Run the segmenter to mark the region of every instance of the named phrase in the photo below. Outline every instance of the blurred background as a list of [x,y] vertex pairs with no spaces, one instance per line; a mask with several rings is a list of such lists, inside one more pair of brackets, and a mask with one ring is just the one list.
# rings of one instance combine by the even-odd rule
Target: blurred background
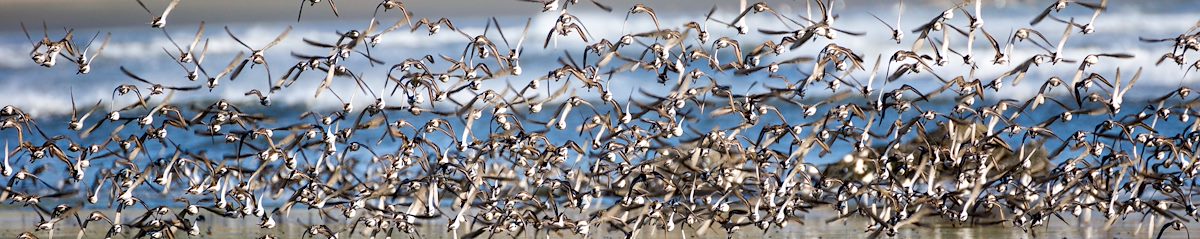
[[[4,8],[0,8],[0,22],[11,23],[0,26],[0,30],[19,31],[18,21],[37,22],[44,20],[53,25],[68,26],[79,28],[112,27],[145,25],[149,16],[132,0],[3,0]],[[294,20],[301,0],[275,0],[253,1],[231,0],[184,0],[171,16],[171,20],[177,22],[195,22],[203,20],[215,23],[241,23],[287,21]],[[524,2],[516,0],[443,0],[439,1],[404,1],[418,17],[451,17],[456,18],[476,16],[526,16],[540,13],[540,6],[536,3]],[[732,12],[740,3],[736,0],[658,0],[652,1],[610,0],[601,2],[614,8],[619,13],[637,3],[644,3],[665,15],[669,13],[691,16],[701,15],[713,5],[721,5],[726,12]],[[320,10],[304,13],[304,19],[315,21],[346,20],[368,20],[379,1],[369,0],[342,0],[336,2],[342,17],[336,19],[323,3],[315,8]],[[1129,1],[1123,0],[1113,0],[1114,10],[1123,12],[1162,13],[1182,13],[1193,12],[1194,8],[1183,7],[1196,5],[1195,1],[1182,0]],[[1051,4],[1053,0],[984,0],[988,5],[998,8],[1043,8]],[[845,0],[835,2],[835,7],[875,7],[883,5],[894,5],[897,1],[857,0]],[[804,9],[804,1],[796,0],[766,1],[782,12],[795,13]],[[959,1],[949,0],[906,0],[906,4],[916,7],[927,6],[947,7]],[[146,0],[148,4],[163,9],[167,1]],[[571,11],[593,11],[598,9],[588,6],[581,6]],[[1020,16],[1033,16],[1031,11]],[[1180,19],[1186,24],[1190,24],[1187,19]]]
[[[130,96],[112,100],[112,89],[124,83],[146,87],[119,73],[122,65],[139,75],[164,85],[187,86],[203,84],[184,80],[186,72],[168,58],[162,49],[175,50],[162,31],[149,27],[149,20],[167,6],[167,0],[143,0],[154,14],[147,14],[134,0],[2,0],[0,10],[0,57],[0,79],[0,105],[15,105],[36,116],[70,113],[70,91],[78,102],[93,102],[102,99],[116,107],[135,101]],[[302,38],[332,43],[338,36],[335,32],[366,28],[379,1],[336,1],[341,17],[336,17],[325,2],[310,6],[300,1],[183,0],[169,16],[166,31],[185,46],[201,21],[206,21],[209,50],[204,67],[217,72],[238,52],[248,52],[221,29],[226,27],[252,47],[262,47],[288,26],[296,28],[281,44],[267,51],[272,76],[279,77],[298,60],[289,54],[326,54],[325,50],[303,44]],[[1190,29],[1197,22],[1198,1],[1166,0],[1162,1],[1111,1],[1109,9],[1096,19],[1097,33],[1080,36],[1077,30],[1067,43],[1066,58],[1077,59],[1094,52],[1127,53],[1137,55],[1132,60],[1106,60],[1095,70],[1108,75],[1120,67],[1130,72],[1139,67],[1149,67],[1133,94],[1195,82],[1182,67],[1153,65],[1161,55],[1171,50],[1171,43],[1140,43],[1137,37],[1170,38]],[[414,19],[447,17],[469,35],[481,34],[489,17],[497,17],[510,43],[515,45],[527,18],[533,21],[526,40],[525,75],[485,83],[485,88],[500,89],[508,82],[520,86],[560,65],[556,61],[568,49],[578,60],[584,41],[563,37],[543,50],[546,35],[559,13],[541,11],[541,4],[514,0],[452,1],[405,1]],[[631,24],[622,24],[629,8],[640,1],[656,10],[664,27],[682,29],[682,24],[691,21],[702,22],[707,9],[717,6],[716,20],[728,21],[740,13],[740,1],[699,1],[685,0],[639,1],[600,1],[615,10],[607,13],[585,1],[568,9],[579,18],[592,36],[616,41],[621,35],[654,30],[645,14],[630,16]],[[912,32],[901,45],[890,40],[890,29],[866,13],[872,13],[893,23],[899,10],[897,1],[852,0],[834,2],[832,11],[839,16],[836,27],[862,33],[866,36],[841,35],[834,43],[853,49],[869,62],[881,54],[885,59],[897,50],[911,48]],[[382,88],[390,66],[411,57],[444,54],[457,57],[467,39],[447,31],[430,37],[423,28],[409,33],[407,25],[387,35],[379,46],[372,49],[374,56],[388,63],[377,67],[360,58],[348,62],[351,69],[363,76],[368,83]],[[35,40],[47,33],[51,39],[60,39],[67,29],[74,29],[75,41],[82,44],[97,33],[112,33],[112,41],[93,65],[93,73],[80,76],[69,62],[50,68],[39,67],[27,57],[32,46],[20,28],[23,22]],[[1054,1],[1016,1],[984,1],[985,29],[1004,42],[1016,28],[1030,27],[1044,33],[1052,43],[1060,39],[1065,25],[1049,19],[1033,27],[1028,22]],[[265,88],[266,71],[260,65],[243,73],[236,82],[224,82],[216,90],[191,93],[175,98],[183,101],[223,98],[235,101],[256,101],[242,94],[251,89]],[[300,82],[274,96],[276,104],[304,107],[330,107],[342,104],[331,95],[311,96],[323,74],[302,75]],[[958,1],[910,0],[905,2],[900,28],[912,30],[953,6]],[[1059,64],[1034,68],[1023,85],[1002,89],[1004,97],[1027,100],[1049,75],[1071,75],[1078,64]],[[975,76],[988,81],[1035,54],[1046,52],[1027,43],[1017,43],[1009,65],[982,63]],[[740,41],[743,49],[752,49],[763,42],[780,38],[755,32],[743,35],[714,22],[706,23],[714,38],[729,36]],[[613,91],[619,99],[631,95],[639,87],[663,87],[653,80],[654,73],[618,74],[613,83],[630,83],[630,87],[618,87]],[[720,73],[713,77],[746,92],[783,84],[766,80],[765,73],[743,77]],[[816,5],[806,1],[768,1],[777,12],[798,19]],[[800,48],[762,61],[767,62],[801,56],[815,56],[830,40],[818,39]],[[747,21],[754,28],[789,30],[768,14],[750,15]],[[968,68],[954,55],[951,62],[937,72],[945,78],[969,74]],[[1054,16],[1085,21],[1091,18],[1092,11],[1081,7],[1070,7]],[[377,18],[385,27],[404,18],[397,11],[380,11]],[[973,46],[980,58],[990,58],[993,50],[980,38]],[[812,70],[811,64],[799,64],[789,77],[794,81]],[[927,79],[904,79],[919,88],[931,90],[941,85],[927,84]],[[339,80],[334,90],[355,89],[351,81]],[[955,48],[963,48],[964,37],[952,37]],[[961,14],[950,22],[963,26],[967,20]],[[499,37],[493,29],[487,34],[499,43]],[[868,72],[857,72],[854,77],[865,78]],[[899,87],[897,83],[879,88]],[[753,81],[763,81],[751,89]],[[49,32],[42,31],[43,21]],[[397,95],[393,102],[403,102]]]

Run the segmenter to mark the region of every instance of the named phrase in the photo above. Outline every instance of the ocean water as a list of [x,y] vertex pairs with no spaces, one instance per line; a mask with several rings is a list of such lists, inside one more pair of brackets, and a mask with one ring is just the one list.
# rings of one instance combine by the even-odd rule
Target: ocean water
[[[123,84],[146,86],[122,75],[118,68],[123,65],[140,76],[167,86],[188,86],[204,84],[185,80],[186,72],[170,61],[162,49],[175,50],[162,31],[138,25],[74,29],[77,41],[83,42],[97,32],[112,32],[112,41],[96,61],[91,74],[77,75],[75,67],[64,62],[53,68],[39,67],[26,56],[31,46],[18,27],[0,33],[0,53],[11,57],[0,58],[0,93],[7,96],[0,103],[17,106],[36,116],[70,114],[70,92],[81,106],[104,99],[106,105],[123,106],[136,101],[133,97],[112,97],[112,89]],[[1194,26],[1194,12],[1200,5],[1189,1],[1166,1],[1159,4],[1113,1],[1113,7],[1096,19],[1097,32],[1087,35],[1073,33],[1064,48],[1064,58],[1078,60],[1091,53],[1127,53],[1137,56],[1129,60],[1105,59],[1093,71],[1109,77],[1119,68],[1130,73],[1142,66],[1147,69],[1129,97],[1153,98],[1162,94],[1161,90],[1196,84],[1196,77],[1184,77],[1185,68],[1154,64],[1163,54],[1171,51],[1170,43],[1140,43],[1137,38],[1171,38]],[[309,55],[325,54],[326,50],[306,45],[301,39],[331,42],[339,37],[333,32],[367,28],[368,19],[345,18],[334,21],[211,22],[204,36],[209,40],[209,51],[203,65],[214,73],[228,63],[236,53],[248,51],[223,32],[222,27],[228,26],[240,39],[255,47],[263,46],[288,26],[295,28],[285,40],[266,52],[274,76],[280,76],[297,61],[289,55],[294,52]],[[911,47],[912,33],[907,33],[904,45],[891,42],[889,29],[866,13],[873,13],[893,23],[897,6],[892,4],[857,3],[848,7],[836,8],[839,28],[868,34],[860,37],[842,36],[833,41],[819,39],[778,56],[763,57],[763,62],[815,55],[830,42],[852,49],[863,57],[867,68],[850,77],[864,82],[876,56],[882,55],[885,61],[894,51]],[[458,59],[468,38],[448,31],[430,37],[423,29],[410,33],[403,28],[383,36],[383,42],[371,50],[372,55],[388,64],[373,66],[361,56],[342,62],[378,91],[383,88],[390,66],[405,59],[433,55],[440,63],[430,65],[435,70],[449,66],[437,56],[443,54]],[[557,67],[567,49],[576,61],[584,59],[579,49],[588,44],[577,39],[557,38],[544,49],[545,34],[557,17],[556,13],[531,13],[527,16],[497,16],[509,41],[515,48],[526,19],[532,22],[523,46],[522,64],[527,74],[484,82],[481,88],[499,90],[509,83],[519,87]],[[984,28],[1002,43],[1016,28],[1027,27],[1043,33],[1049,41],[1056,42],[1062,37],[1063,25],[1048,19],[1034,27],[1027,24],[1044,4],[1010,1],[986,3]],[[266,74],[261,65],[248,70],[235,81],[224,81],[219,88],[210,92],[201,91],[178,95],[174,101],[224,99],[254,102],[245,92],[266,87]],[[311,108],[339,108],[343,104],[330,93],[314,98],[313,93],[324,75],[308,72],[294,85],[272,96],[275,104]],[[654,30],[653,24],[616,24],[624,21],[624,14],[582,10],[573,13],[587,26],[590,35],[615,41],[618,36]],[[1064,64],[1036,66],[1021,85],[1002,88],[997,97],[1028,100],[1049,75],[1070,76],[1079,64]],[[642,89],[659,93],[668,88],[652,81],[654,73],[640,72],[614,75],[611,83],[615,99],[624,99]],[[753,93],[785,85],[760,73],[746,77],[730,74],[709,74],[735,92]],[[914,29],[951,6],[948,2],[910,2],[905,6],[901,28]],[[754,33],[743,35],[712,21],[706,26],[714,37],[729,36],[739,41],[746,52],[765,41],[780,37]],[[494,28],[484,28],[489,16],[451,17],[461,30],[472,36],[489,29],[488,35],[503,48],[503,44]],[[877,89],[895,89],[906,83],[928,92],[941,86],[923,74],[904,78],[892,83],[875,82]],[[950,55],[951,62],[935,71],[947,79],[971,73],[958,56]],[[198,22],[175,22],[167,30],[182,44],[194,34]],[[983,62],[974,75],[987,82],[1016,65],[992,65]],[[1015,64],[1043,51],[1027,42],[1016,42],[1011,59]],[[659,16],[663,26],[679,26],[690,21],[703,21],[695,14],[676,13]],[[747,19],[754,26],[765,29],[781,30],[786,28],[769,15],[752,15]],[[979,61],[989,60],[993,53],[985,40],[979,38],[972,46]],[[794,71],[784,70],[785,76],[793,82],[811,72],[812,63],[796,65]],[[736,4],[720,3],[715,19],[730,19],[736,16]],[[1090,18],[1091,10],[1073,7],[1054,15],[1062,17]],[[804,5],[777,3],[790,16],[804,16]],[[340,79],[332,87],[349,95],[355,87],[352,81]],[[25,22],[34,37],[41,35],[40,19],[30,19]],[[49,37],[56,39],[73,26],[49,26]],[[966,48],[964,38],[952,36],[951,46],[960,51]],[[379,20],[385,27],[400,20],[397,16],[381,16]],[[403,95],[383,95],[383,99],[403,105]],[[735,60],[725,49],[717,54],[723,63]],[[628,47],[625,56],[641,55],[642,47]],[[711,50],[713,45],[689,41],[684,44]],[[598,100],[599,94],[580,91],[579,97]],[[357,104],[369,104],[369,97],[359,95]],[[812,91],[810,99],[833,92]],[[884,64],[880,67],[894,70],[899,65]],[[950,22],[966,22],[961,14]],[[464,99],[473,95],[459,94],[450,97]],[[1065,90],[1057,89],[1054,94],[1067,94]],[[597,56],[591,55],[587,61],[594,62]]]

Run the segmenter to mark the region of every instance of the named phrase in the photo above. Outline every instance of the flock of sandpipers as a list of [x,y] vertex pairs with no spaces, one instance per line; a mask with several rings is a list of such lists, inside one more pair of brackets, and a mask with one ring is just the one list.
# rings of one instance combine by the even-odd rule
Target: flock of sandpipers
[[[227,35],[245,48],[225,65],[204,64],[210,37],[202,21],[193,37],[164,52],[183,69],[178,80],[144,78],[114,62],[130,80],[114,90],[110,101],[74,107],[67,125],[45,124],[13,104],[0,109],[0,132],[7,133],[1,172],[7,179],[0,201],[33,209],[40,217],[20,238],[78,232],[78,236],[174,238],[181,235],[202,236],[206,216],[250,220],[270,230],[300,210],[321,216],[304,230],[304,236],[411,237],[422,227],[440,226],[455,237],[553,235],[637,237],[678,230],[683,236],[752,228],[771,231],[811,221],[812,210],[829,210],[827,223],[854,217],[866,218],[870,236],[893,235],[900,229],[927,226],[934,220],[967,225],[1003,225],[1028,230],[1073,216],[1082,223],[1099,216],[1111,223],[1133,216],[1151,231],[1181,230],[1200,215],[1194,200],[1200,116],[1193,109],[1200,100],[1185,86],[1121,109],[1143,69],[1116,69],[1115,74],[1099,74],[1102,59],[1119,60],[1135,56],[1121,53],[1063,52],[1072,35],[1099,32],[1095,19],[1107,10],[1107,1],[1056,0],[1029,23],[1063,25],[1060,39],[1024,26],[999,39],[987,31],[979,0],[961,2],[943,9],[909,34],[900,25],[903,1],[893,21],[874,15],[894,41],[913,45],[884,58],[837,45],[839,35],[868,37],[839,27],[833,0],[804,0],[818,14],[787,15],[762,2],[747,5],[732,19],[716,18],[717,7],[681,26],[661,25],[649,3],[630,6],[623,24],[652,24],[655,30],[610,37],[593,35],[569,9],[587,7],[576,0],[530,0],[558,18],[544,38],[543,48],[557,47],[559,41],[585,42],[580,62],[569,51],[544,75],[526,76],[520,61],[531,21],[520,35],[505,36],[499,20],[492,18],[484,32],[466,33],[446,19],[415,18],[402,1],[384,0],[365,29],[337,32],[336,41],[303,40],[307,46],[328,50],[328,55],[290,54],[298,60],[283,75],[271,75],[265,52],[289,38],[290,26],[270,42],[245,42],[226,27]],[[366,59],[373,65],[388,66],[375,47],[400,28],[436,34],[460,34],[468,39],[463,52],[435,53],[393,64],[385,77],[357,74],[345,60]],[[30,37],[32,62],[50,68],[63,58],[85,75],[108,44],[110,35],[77,41],[70,30],[55,38],[43,23],[43,38]],[[297,115],[269,111],[273,94],[294,90],[340,95],[330,87],[343,81],[374,102]],[[252,99],[217,99],[198,105],[170,104],[172,96],[219,87],[258,65],[267,72],[266,83],[244,94]],[[1196,26],[1173,37],[1140,41],[1165,46],[1159,65],[1200,70],[1200,61],[1188,64],[1187,53],[1200,50],[1200,30]],[[1074,74],[1029,80],[1044,82],[1035,96],[1024,100],[989,93],[1020,82],[1032,68],[1056,64],[1079,64]],[[612,96],[614,74],[651,74],[670,91],[641,93],[622,102]],[[213,155],[205,148],[180,145],[198,138],[238,149],[225,155]],[[740,94],[732,90],[731,81],[764,80],[765,92]],[[137,1],[152,17],[151,27],[166,28],[167,15],[181,2],[174,0],[159,14]],[[840,146],[851,152],[828,166],[805,162],[807,158],[826,157]],[[757,28],[746,22],[753,15],[763,14],[789,29]],[[780,57],[799,46],[824,44],[819,51],[797,57]],[[779,37],[759,44],[742,44],[737,38],[752,33]],[[991,57],[978,57],[972,46],[981,35],[992,48]],[[999,76],[979,77],[973,71],[985,67],[1010,69]],[[1060,11],[1069,8],[1087,9],[1091,20],[1079,20]],[[960,62],[971,70],[949,78],[943,68]],[[697,128],[698,121],[738,122],[734,127]],[[483,81],[508,81],[505,89],[482,89]],[[243,111],[236,102],[258,102],[261,112]],[[73,134],[51,136],[44,129],[65,126]],[[291,87],[297,81],[321,81],[316,89]],[[710,28],[732,28],[730,36],[710,35]],[[1035,49],[1036,55],[1014,56],[1016,47]],[[1064,130],[1064,121],[1096,123]],[[935,89],[918,90],[917,81],[934,82]],[[610,5],[590,0],[599,10],[612,12]],[[380,26],[380,18],[398,18],[394,25]],[[423,114],[437,114],[430,120],[414,120]],[[408,102],[384,102],[399,95]],[[312,9],[321,0],[303,0]],[[952,47],[951,38],[967,43]],[[119,99],[135,104],[112,105]]]

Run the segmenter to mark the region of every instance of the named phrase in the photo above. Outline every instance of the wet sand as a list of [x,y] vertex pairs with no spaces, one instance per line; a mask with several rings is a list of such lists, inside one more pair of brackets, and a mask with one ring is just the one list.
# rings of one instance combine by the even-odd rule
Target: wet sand
[[[909,226],[897,231],[896,238],[921,238],[930,239],[953,238],[1155,238],[1162,227],[1161,218],[1151,230],[1142,222],[1149,221],[1140,215],[1131,215],[1115,222],[1109,230],[1105,230],[1106,219],[1096,216],[1090,226],[1079,226],[1077,218],[1064,214],[1065,222],[1055,217],[1048,224],[1028,231],[1019,230],[1006,225],[976,226],[926,220],[926,227]],[[864,231],[869,222],[865,217],[854,217],[830,223],[824,222],[833,216],[826,212],[815,212],[807,215],[803,225],[790,224],[785,230],[770,229],[766,231],[753,226],[742,227],[731,236],[719,228],[710,229],[707,233],[698,234],[695,228],[690,227],[671,231],[644,229],[637,238],[860,238],[867,237],[870,233]],[[290,221],[280,221],[275,229],[262,229],[258,227],[259,219],[251,217],[239,219],[221,218],[206,214],[208,221],[201,224],[201,238],[256,238],[267,235],[283,238],[300,238],[310,223],[320,220],[314,213],[306,210],[295,210]],[[24,232],[33,230],[39,215],[27,210],[0,209],[0,238],[12,238]],[[445,219],[438,219],[417,228],[419,236],[399,233],[393,234],[392,238],[455,238],[456,233],[446,231]],[[72,221],[57,225],[53,237],[46,231],[34,232],[40,238],[77,238],[78,234],[77,225]],[[494,235],[503,238],[585,238],[579,235],[564,232],[560,234],[526,234],[517,235],[506,233]],[[92,223],[81,238],[103,238],[108,229],[107,223]],[[1178,231],[1169,228],[1163,233],[1162,238],[1189,238],[1188,228],[1200,228],[1200,223],[1192,222],[1185,224],[1186,228]],[[588,238],[624,238],[619,232],[594,231]],[[346,228],[339,234],[340,238],[367,238],[360,227],[357,234],[351,236]],[[142,212],[129,210],[122,219],[127,222],[133,219]],[[137,229],[127,229],[125,233],[115,238],[132,238],[137,234]],[[181,231],[176,233],[176,238],[191,238]],[[467,234],[469,230],[459,228],[458,235]],[[336,230],[343,229],[339,226],[330,226]],[[487,238],[487,233],[478,238]],[[90,209],[80,213],[91,213]],[[111,212],[104,212],[111,216]]]

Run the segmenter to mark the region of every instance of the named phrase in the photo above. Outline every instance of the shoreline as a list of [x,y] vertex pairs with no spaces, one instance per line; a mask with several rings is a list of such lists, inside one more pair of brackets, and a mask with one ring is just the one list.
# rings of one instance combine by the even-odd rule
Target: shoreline
[[[956,223],[933,223],[923,226],[908,226],[898,230],[895,236],[902,238],[920,237],[931,238],[1129,238],[1152,238],[1157,235],[1159,227],[1148,231],[1145,226],[1136,227],[1140,215],[1132,215],[1116,222],[1110,230],[1104,230],[1104,217],[1095,216],[1092,225],[1083,227],[1067,224],[1056,218],[1041,226],[1028,231],[1016,230],[1006,225],[968,225]],[[731,235],[736,238],[762,237],[769,238],[850,238],[868,235],[863,229],[867,227],[869,221],[860,215],[829,223],[824,222],[832,216],[831,212],[814,212],[805,215],[804,223],[799,225],[792,223],[782,230],[770,228],[766,231],[752,225],[742,226]],[[252,217],[234,219],[219,217],[206,212],[200,213],[209,219],[201,225],[201,238],[257,238],[267,235],[283,238],[299,238],[306,229],[306,225],[319,219],[314,210],[294,210],[289,221],[279,221],[275,229],[262,229],[258,227],[259,220]],[[40,238],[49,238],[49,231],[33,231],[38,216],[31,210],[0,210],[0,237],[15,237],[24,232],[32,232]],[[714,224],[706,233],[697,233],[698,226],[683,227],[668,231],[658,228],[646,228],[639,232],[638,238],[727,238],[731,236]],[[439,218],[415,228],[417,233],[426,238],[447,238],[456,234],[463,236],[471,231],[465,225],[456,232],[446,230],[445,218]],[[78,231],[73,222],[64,222],[67,228],[62,228],[64,224],[57,225],[53,238],[76,238]],[[1185,223],[1185,229],[1177,231],[1168,228],[1162,238],[1184,238],[1189,236],[1187,228],[1200,228],[1200,222]],[[89,227],[82,238],[102,238],[108,229],[107,224],[99,223]],[[339,238],[368,238],[360,232],[353,235],[349,234],[344,224],[326,224],[338,231]],[[587,238],[621,238],[622,234],[613,232],[603,233],[592,232]],[[584,238],[583,236],[565,231],[559,231],[558,235],[551,234],[549,238]],[[126,223],[145,210],[127,210],[125,219]],[[545,232],[541,232],[536,236],[526,233],[518,238],[546,238]],[[123,236],[130,237],[136,235],[137,229],[127,229]],[[1073,223],[1078,219],[1065,214],[1064,219]],[[398,231],[391,238],[405,238],[405,234]],[[185,236],[186,231],[176,231],[176,237]],[[501,233],[494,236],[513,236],[509,233]],[[527,232],[538,231],[529,226]],[[112,211],[101,211],[111,216]]]

